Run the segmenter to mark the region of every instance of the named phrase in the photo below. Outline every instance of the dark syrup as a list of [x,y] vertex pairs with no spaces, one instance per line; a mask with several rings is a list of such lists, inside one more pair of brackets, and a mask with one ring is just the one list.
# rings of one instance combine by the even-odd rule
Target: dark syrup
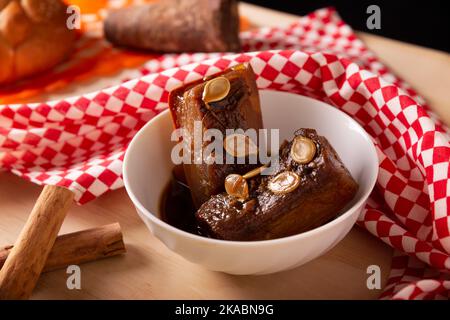
[[183,167],[180,165],[173,168],[171,180],[166,187],[163,194],[160,204],[161,219],[167,223],[181,230],[195,234],[200,234],[198,228],[195,217],[196,210],[193,203],[190,190],[185,179]]

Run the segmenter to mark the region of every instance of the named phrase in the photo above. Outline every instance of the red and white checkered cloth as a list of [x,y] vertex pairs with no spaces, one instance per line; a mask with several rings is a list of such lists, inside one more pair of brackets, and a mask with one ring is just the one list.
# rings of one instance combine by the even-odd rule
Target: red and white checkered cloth
[[355,118],[373,138],[379,154],[380,172],[376,189],[359,220],[360,225],[403,254],[394,256],[390,279],[382,298],[406,299],[433,298],[449,298],[450,288],[450,170],[450,140],[448,132],[417,94],[405,83],[389,71],[340,18],[332,8],[317,11],[284,28],[266,28],[241,33],[245,53],[229,55],[219,54],[195,54],[163,55],[158,59],[153,59],[136,72],[136,79],[101,91],[59,101],[44,103],[0,106],[0,167],[38,184],[53,184],[67,187],[75,192],[77,202],[83,204],[109,191],[123,186],[121,174],[124,151],[131,138],[152,117],[166,108],[169,91],[180,85],[220,71],[240,62],[249,62],[256,72],[258,88],[293,92],[316,98],[332,104]]

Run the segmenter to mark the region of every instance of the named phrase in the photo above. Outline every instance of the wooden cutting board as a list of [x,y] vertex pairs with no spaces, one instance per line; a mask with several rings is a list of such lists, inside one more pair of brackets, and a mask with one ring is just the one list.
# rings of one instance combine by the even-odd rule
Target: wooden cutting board
[[[122,226],[128,254],[88,264],[81,265],[81,290],[68,290],[66,286],[67,275],[64,270],[51,272],[42,276],[32,298],[37,299],[374,299],[380,294],[380,290],[369,290],[366,285],[368,265],[380,265],[383,285],[389,273],[392,249],[358,227],[354,227],[344,240],[324,256],[294,270],[266,276],[234,276],[206,270],[183,259],[170,251],[149,232],[136,213],[123,188],[110,193],[84,206],[74,206],[65,221],[60,233],[66,233],[119,221]],[[447,90],[450,86],[450,55],[444,53],[367,34],[358,33],[368,46],[388,65],[422,94],[446,123],[450,124],[450,108]],[[0,176],[0,247],[14,242],[42,188],[4,172]],[[265,26],[288,24],[298,17],[242,3],[241,11],[254,25]],[[96,90],[102,86],[101,81],[72,87],[52,96],[53,99]]]

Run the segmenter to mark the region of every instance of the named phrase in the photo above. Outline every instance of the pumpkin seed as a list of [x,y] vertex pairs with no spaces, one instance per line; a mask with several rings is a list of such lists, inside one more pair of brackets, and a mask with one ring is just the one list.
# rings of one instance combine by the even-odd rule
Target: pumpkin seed
[[290,152],[291,156],[293,160],[300,164],[306,164],[312,161],[316,153],[316,146],[314,142],[310,139],[302,136],[297,136],[294,140]]
[[268,182],[268,187],[273,193],[278,194],[286,194],[291,192],[295,190],[299,186],[300,182],[300,178],[295,172],[289,171],[285,171],[280,173],[273,178]]
[[261,174],[262,171],[268,167],[265,165],[254,169],[243,175],[244,180],[245,179],[249,179],[254,177],[260,174]]
[[209,103],[219,101],[224,99],[229,93],[231,86],[229,80],[222,76],[210,80],[205,84],[202,96],[202,100],[205,102],[206,106],[210,109]]
[[224,140],[224,145],[225,151],[234,157],[244,157],[249,155],[258,154],[258,148],[254,142],[247,136],[243,134],[231,134],[226,136]]
[[228,194],[237,198],[242,201],[246,200],[249,196],[249,193],[247,181],[240,175],[238,174],[231,174],[226,177],[225,182],[225,189],[227,193]]

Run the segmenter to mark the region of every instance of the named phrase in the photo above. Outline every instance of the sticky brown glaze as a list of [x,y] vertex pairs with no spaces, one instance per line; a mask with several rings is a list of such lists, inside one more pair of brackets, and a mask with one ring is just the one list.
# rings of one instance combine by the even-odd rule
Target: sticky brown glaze
[[[204,131],[208,129],[218,129],[225,137],[226,129],[241,129],[246,130],[252,128],[257,130],[263,128],[259,97],[256,85],[254,72],[249,64],[242,64],[203,80],[179,88],[172,91],[169,97],[169,104],[175,128],[184,128],[192,139],[194,132],[194,121],[201,121]],[[224,191],[224,179],[230,172],[244,173],[252,169],[256,165],[224,164],[203,164],[185,164],[184,168],[186,179],[191,191],[194,203],[197,208],[212,196]],[[219,76],[226,77],[230,82],[231,88],[226,98],[220,101],[209,103],[212,108],[208,109],[202,99],[203,91],[206,81]],[[202,145],[203,150],[211,143],[206,141]],[[191,150],[195,149],[192,141]]]
[[[333,148],[325,138],[317,135],[316,131],[312,129],[299,129],[294,136],[302,136],[310,138],[316,145],[317,150],[315,156],[309,164],[299,164],[292,159],[290,153],[292,141],[283,143],[280,149],[280,164],[275,173],[269,176],[259,176],[249,180],[250,197],[244,202],[240,202],[236,198],[223,193],[214,196],[200,207],[195,215],[202,233],[213,238],[244,241],[274,239],[301,233],[320,226],[336,217],[340,212],[353,198],[359,187],[346,168]],[[288,194],[275,194],[267,188],[267,183],[277,174],[287,170],[292,171],[298,174],[301,180],[298,188]]]
[[171,179],[163,193],[160,204],[160,215],[162,220],[175,227],[184,231],[195,234],[199,234],[198,224],[195,218],[195,214],[196,210],[192,201],[191,194],[184,175],[183,166],[179,165],[173,169]]

